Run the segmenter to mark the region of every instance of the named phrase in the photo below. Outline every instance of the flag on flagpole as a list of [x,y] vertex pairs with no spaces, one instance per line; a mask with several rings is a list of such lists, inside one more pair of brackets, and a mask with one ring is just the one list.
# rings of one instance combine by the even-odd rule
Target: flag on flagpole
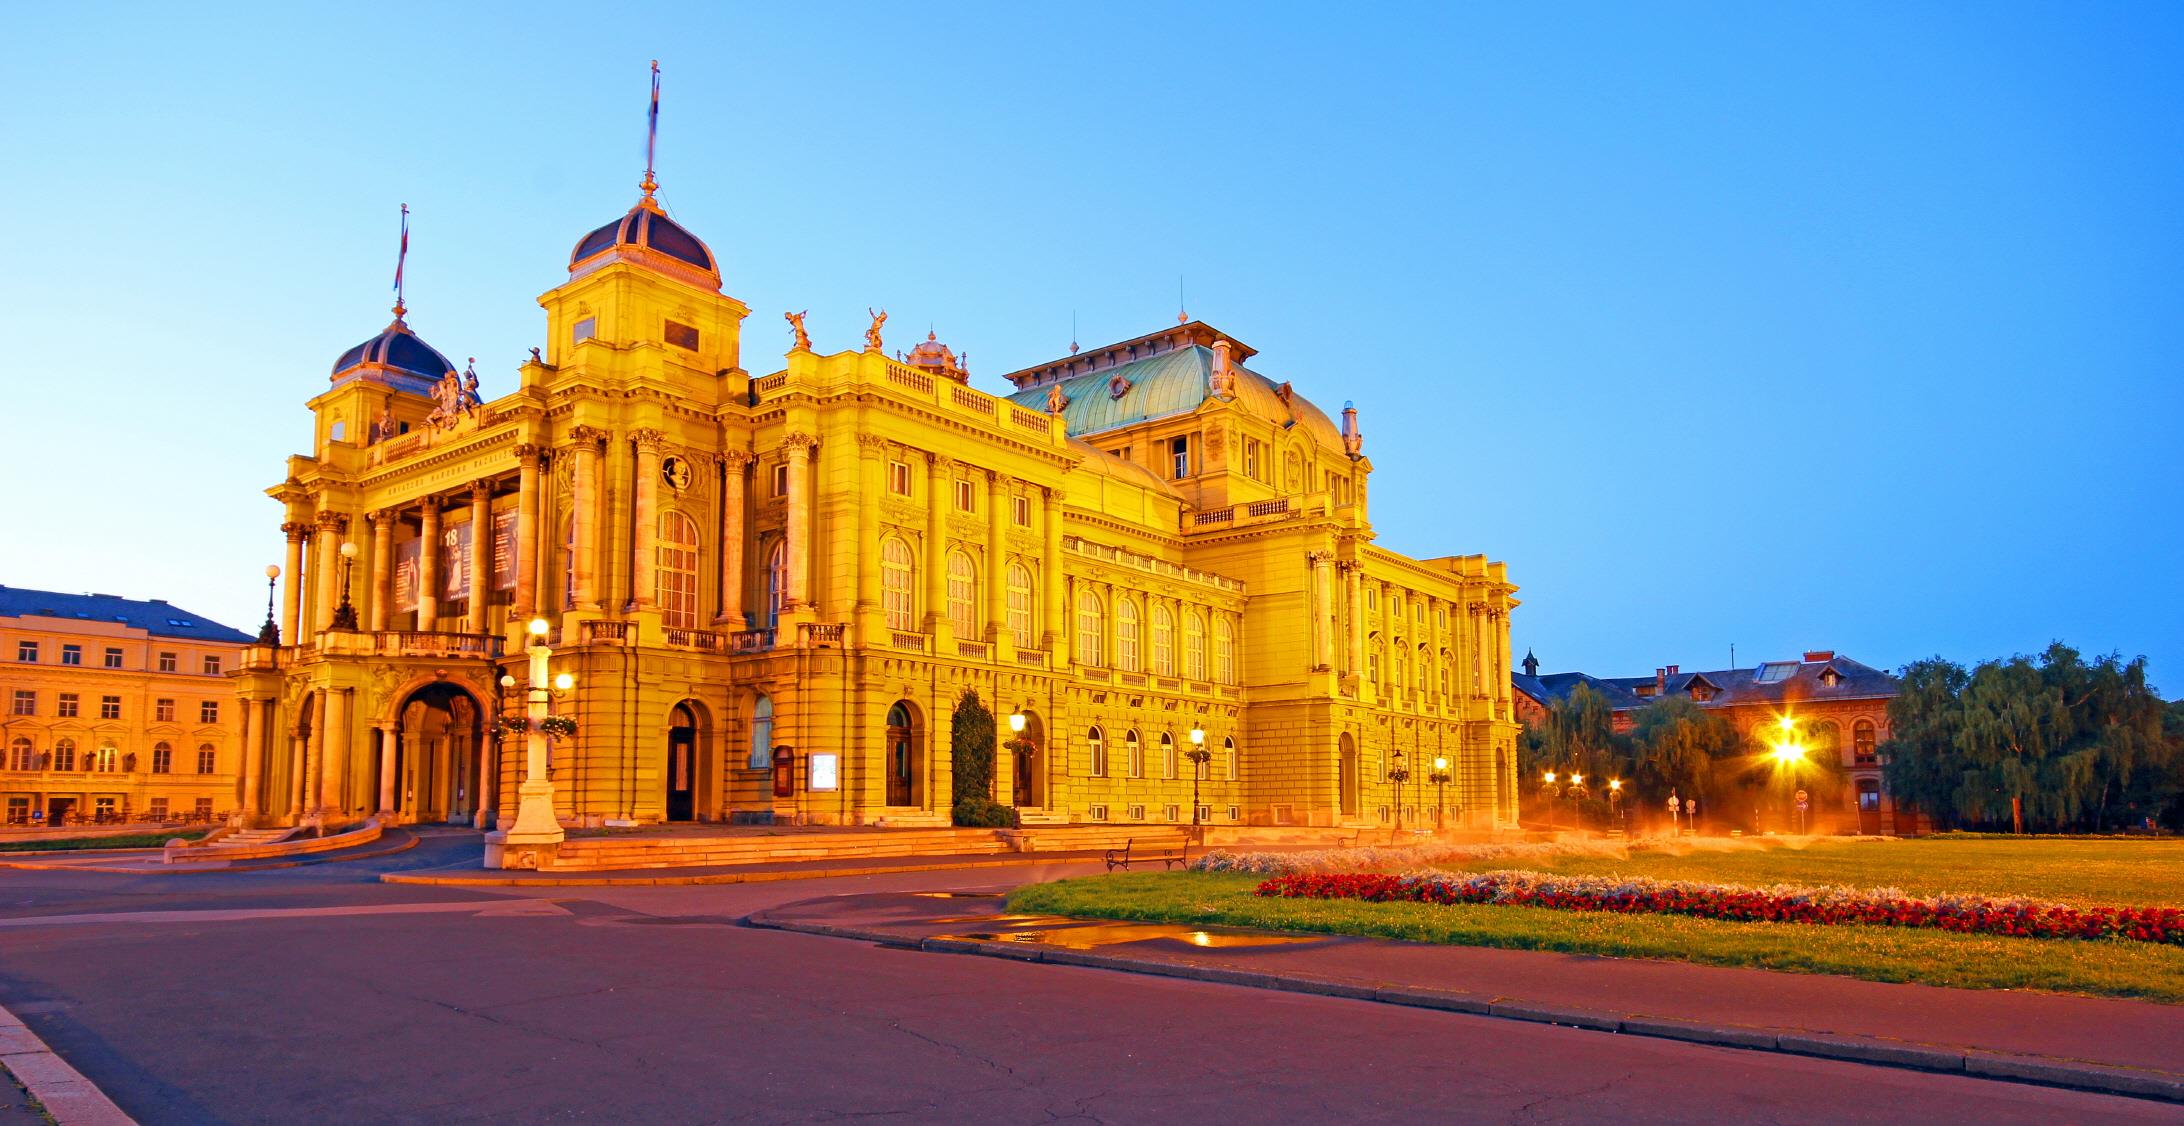
[[652,77],[651,96],[648,118],[648,131],[646,161],[648,179],[653,174],[657,127],[660,105],[660,70],[657,60],[653,60],[651,64]]
[[397,298],[395,312],[398,318],[404,311],[402,297],[408,240],[408,209],[406,203],[401,206],[401,220],[397,270],[395,271],[393,288]]

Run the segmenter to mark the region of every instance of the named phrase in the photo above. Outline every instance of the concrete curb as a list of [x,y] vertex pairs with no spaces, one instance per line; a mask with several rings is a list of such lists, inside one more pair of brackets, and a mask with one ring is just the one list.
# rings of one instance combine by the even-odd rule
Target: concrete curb
[[[380,876],[382,883],[434,886],[528,887],[536,888],[598,886],[691,886],[754,883],[974,869],[1017,866],[1038,862],[1037,854],[1015,854],[989,860],[895,866],[751,872],[725,872],[678,876],[674,875],[645,876],[583,875],[549,879],[513,877],[482,870],[480,874],[438,875],[387,873]],[[1057,860],[1058,863],[1076,862],[1077,858]]]
[[56,1054],[14,1014],[0,1006],[0,1062],[60,1126],[135,1126],[135,1121],[84,1076]]
[[391,847],[353,855],[329,857],[310,856],[289,860],[272,860],[263,862],[241,861],[232,866],[214,867],[190,866],[183,867],[125,868],[87,865],[37,864],[0,861],[0,868],[65,872],[85,872],[150,876],[234,874],[372,859],[400,853],[416,847],[422,839],[411,833],[404,842]]
[[945,938],[916,938],[886,931],[777,920],[760,911],[745,919],[750,926],[831,937],[849,938],[936,953],[960,953],[1368,1001],[1731,1048],[1764,1051],[2056,1087],[2184,1104],[2184,1074],[2155,1072],[2052,1057],[2020,1056],[1883,1039],[1704,1023],[1612,1012],[1557,1008],[1473,994],[1411,987],[1376,987],[1327,979],[1045,947],[1034,944]]

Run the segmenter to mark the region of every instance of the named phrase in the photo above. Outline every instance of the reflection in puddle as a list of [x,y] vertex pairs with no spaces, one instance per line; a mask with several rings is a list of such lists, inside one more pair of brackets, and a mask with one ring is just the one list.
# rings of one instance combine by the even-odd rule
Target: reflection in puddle
[[928,924],[963,924],[968,923],[998,925],[1014,927],[1034,926],[1043,927],[1057,927],[1078,925],[1076,921],[1064,917],[1047,915],[997,914],[976,914],[931,918],[920,918],[918,922]]
[[917,897],[938,898],[994,899],[1001,898],[1001,892],[967,892],[945,891],[928,891],[930,892],[910,893]]
[[1213,927],[1198,928],[1175,924],[1111,923],[1046,929],[966,933],[939,937],[965,940],[1028,943],[1077,950],[1161,939],[1174,939],[1201,948],[1225,948],[1327,942],[1324,936],[1287,935]]

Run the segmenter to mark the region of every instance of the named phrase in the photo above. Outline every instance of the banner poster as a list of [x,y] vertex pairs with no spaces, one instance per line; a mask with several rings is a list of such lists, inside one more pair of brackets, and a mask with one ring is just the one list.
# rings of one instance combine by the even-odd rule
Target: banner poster
[[493,513],[493,545],[492,564],[494,589],[502,591],[513,590],[516,585],[516,537],[517,511],[512,508]]
[[443,577],[443,598],[448,601],[460,601],[469,598],[471,551],[471,524],[466,522],[448,527],[442,532],[443,548],[440,564]]
[[411,538],[397,543],[394,550],[395,560],[393,580],[395,612],[413,612],[417,610],[420,581],[421,539]]

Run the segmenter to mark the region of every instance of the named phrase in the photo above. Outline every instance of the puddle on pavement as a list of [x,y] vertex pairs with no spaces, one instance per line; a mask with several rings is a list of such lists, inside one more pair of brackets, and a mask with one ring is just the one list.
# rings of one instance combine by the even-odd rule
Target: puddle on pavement
[[638,915],[614,918],[608,921],[616,925],[633,926],[738,926],[741,918],[734,916],[656,916]]
[[1200,948],[1215,949],[1326,942],[1325,936],[1290,935],[1216,928],[1191,927],[1177,924],[1111,923],[1029,930],[978,932],[939,936],[952,939],[1033,944],[1077,950],[1162,939],[1173,939]]
[[1018,927],[1025,926],[1056,927],[1076,925],[1076,921],[1060,916],[1040,915],[986,914],[978,914],[919,919],[920,923],[953,925],[970,923]]
[[910,893],[917,897],[951,899],[959,898],[966,899],[996,899],[1002,897],[1002,893],[994,892],[928,891],[930,892]]

